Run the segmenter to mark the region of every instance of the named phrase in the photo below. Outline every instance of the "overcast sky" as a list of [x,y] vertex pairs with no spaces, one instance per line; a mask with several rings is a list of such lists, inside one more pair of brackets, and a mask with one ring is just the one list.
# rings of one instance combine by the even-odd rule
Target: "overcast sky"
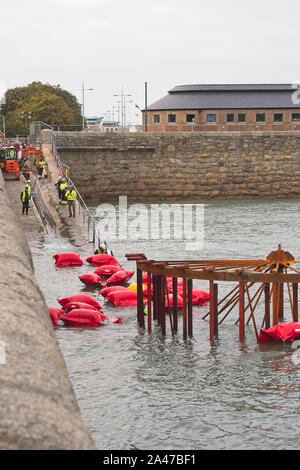
[[25,85],[35,80],[61,86],[77,96],[81,104],[82,100],[81,86],[84,80],[85,87],[95,89],[85,93],[85,116],[102,116],[116,106],[118,98],[112,95],[122,93],[131,94],[133,103],[127,104],[127,121],[140,122],[139,110],[133,105],[144,106],[144,83],[148,81],[148,104],[155,102],[176,85],[202,83],[288,83],[300,81],[300,0],[294,0],[41,0],[12,0],[3,2],[1,9],[0,41],[1,67],[0,81],[8,88]]

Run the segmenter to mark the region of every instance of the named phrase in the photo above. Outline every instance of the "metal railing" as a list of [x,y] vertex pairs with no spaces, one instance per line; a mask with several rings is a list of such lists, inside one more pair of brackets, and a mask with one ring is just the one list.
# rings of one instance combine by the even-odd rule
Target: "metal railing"
[[[57,165],[60,169],[61,176],[65,177],[65,178],[73,187],[77,194],[77,201],[79,216],[82,212],[83,219],[83,223],[87,225],[87,239],[89,243],[93,243],[94,246],[97,242],[97,247],[100,248],[101,244],[101,235],[99,230],[97,227],[97,222],[94,218],[81,195],[73,182],[70,177],[70,166],[62,162],[57,151],[56,144],[56,136],[55,132],[51,129],[51,141],[52,151],[55,157]],[[105,240],[104,242],[105,246],[106,244]]]
[[48,223],[55,232],[56,230],[56,223],[54,218],[44,198],[43,193],[40,187],[38,180],[35,175],[31,172],[30,179],[31,177],[32,197],[33,201],[37,209],[41,219],[47,233],[47,225]]

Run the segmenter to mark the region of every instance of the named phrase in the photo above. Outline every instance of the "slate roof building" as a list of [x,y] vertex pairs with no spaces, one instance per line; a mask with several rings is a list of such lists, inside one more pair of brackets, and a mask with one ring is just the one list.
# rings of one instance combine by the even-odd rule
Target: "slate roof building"
[[[273,131],[283,131],[300,130],[300,89],[296,89],[292,84],[200,84],[196,85],[185,85],[177,86],[169,91],[167,95],[149,106],[147,110],[147,130],[151,132],[202,131],[256,131],[260,130]],[[146,130],[145,117],[145,110],[143,110],[143,130]]]

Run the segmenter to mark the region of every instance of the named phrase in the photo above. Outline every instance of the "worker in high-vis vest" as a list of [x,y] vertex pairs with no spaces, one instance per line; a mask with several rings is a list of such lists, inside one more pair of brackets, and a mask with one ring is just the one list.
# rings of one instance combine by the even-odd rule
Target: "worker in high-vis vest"
[[72,185],[69,185],[67,192],[66,190],[66,195],[68,203],[69,211],[69,217],[75,217],[75,200],[77,196],[77,194],[75,190],[73,189]]
[[13,159],[15,158],[16,151],[14,146],[12,144],[10,147],[9,153],[9,157]]
[[22,215],[24,215],[24,211],[28,216],[29,203],[31,199],[31,188],[30,184],[27,183],[21,193],[20,199],[21,199],[23,205],[22,208]]
[[68,201],[66,195],[67,190],[68,188],[68,184],[67,184],[65,179],[63,177],[60,187],[61,197],[60,202],[62,205],[66,205]]
[[43,174],[44,166],[45,166],[45,162],[44,160],[40,160],[39,164],[38,165],[38,173],[39,173],[38,177],[39,179],[42,178]]

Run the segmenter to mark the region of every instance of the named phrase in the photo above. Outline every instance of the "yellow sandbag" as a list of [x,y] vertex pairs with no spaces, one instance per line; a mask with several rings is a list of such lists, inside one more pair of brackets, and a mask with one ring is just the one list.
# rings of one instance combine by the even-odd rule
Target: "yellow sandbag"
[[131,285],[127,288],[132,291],[137,292],[137,283],[135,282],[131,284],[129,284]]
[[[137,292],[137,283],[135,282],[131,284],[129,284],[131,285],[127,288],[132,291]],[[146,287],[146,286],[144,283],[142,286],[143,291]]]

